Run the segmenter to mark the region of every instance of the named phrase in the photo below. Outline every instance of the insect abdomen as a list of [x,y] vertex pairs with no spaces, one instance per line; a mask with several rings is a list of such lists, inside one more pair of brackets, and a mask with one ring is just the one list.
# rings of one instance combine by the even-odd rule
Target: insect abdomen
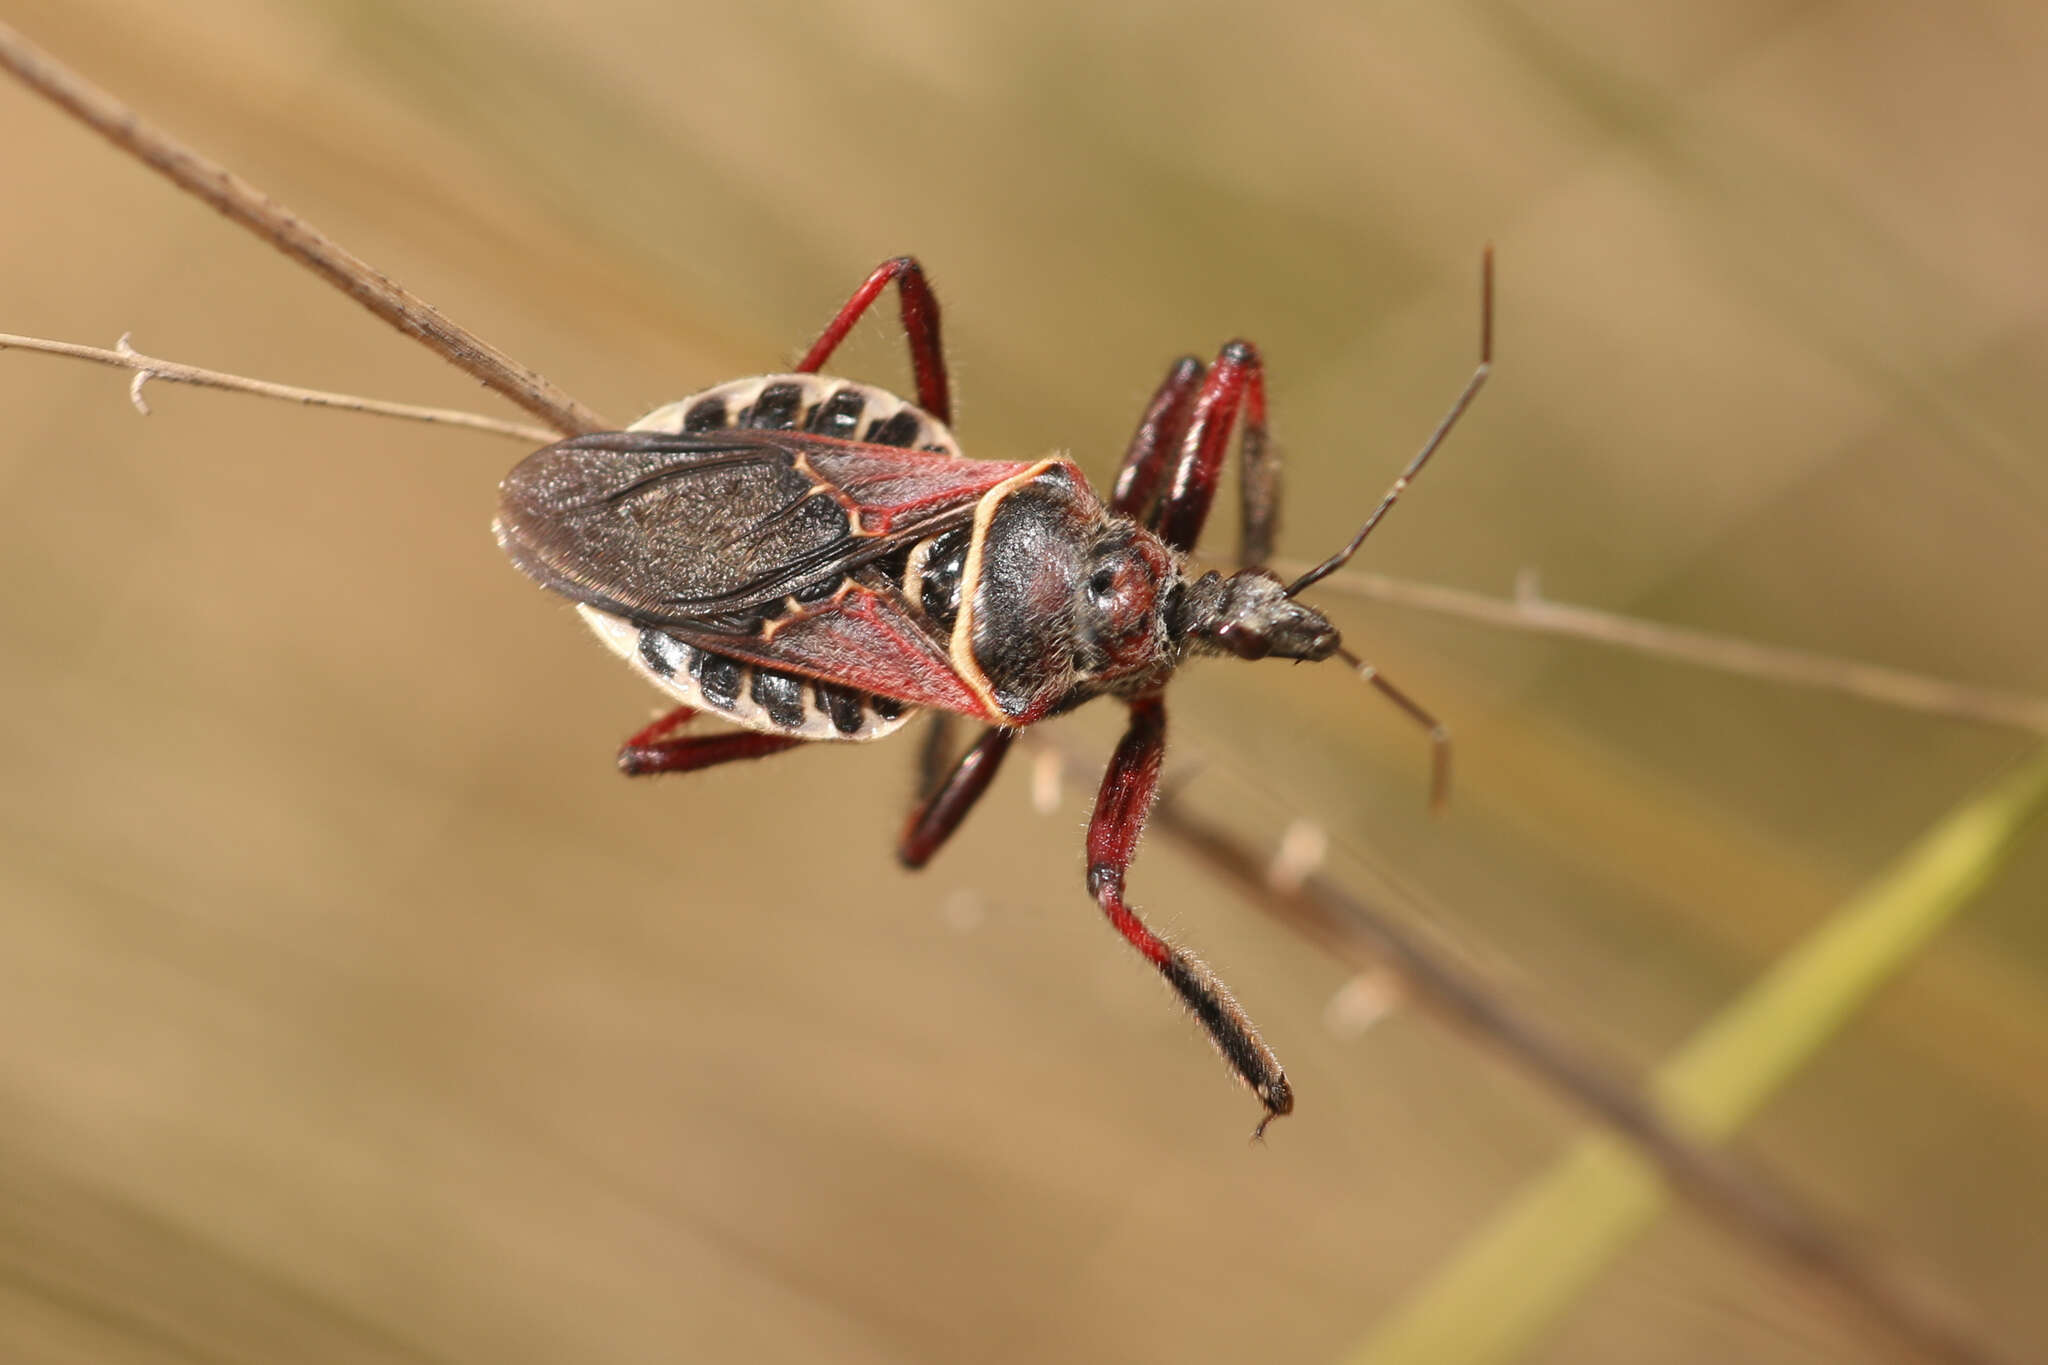
[[632,664],[646,679],[680,703],[756,731],[814,740],[862,741],[879,738],[901,727],[915,710],[896,701],[770,669],[701,649],[657,627],[644,626],[581,604],[577,610],[608,647]]
[[635,421],[629,429],[673,433],[698,433],[732,428],[801,430],[845,440],[959,456],[958,446],[947,427],[925,411],[878,387],[823,375],[783,374],[737,379],[665,405]]

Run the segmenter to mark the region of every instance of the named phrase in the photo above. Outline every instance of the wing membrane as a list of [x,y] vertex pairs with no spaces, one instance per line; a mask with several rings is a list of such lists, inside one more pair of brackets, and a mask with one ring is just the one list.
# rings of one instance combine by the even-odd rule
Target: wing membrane
[[970,523],[981,495],[1031,465],[967,460],[953,455],[862,444],[788,430],[719,429],[698,433],[627,431],[578,437],[544,448],[521,462],[504,481],[496,530],[502,546],[521,569],[555,592],[643,626],[660,627],[707,650],[913,703],[981,716],[985,708],[952,671],[946,637],[907,604],[884,561],[918,541]]
[[828,588],[847,574],[915,541],[969,521],[975,501],[993,485],[1028,466],[858,444],[792,431],[721,430],[695,434],[630,431],[578,437],[540,450],[512,470],[501,489],[498,537],[518,566],[550,588],[579,601],[650,624],[730,623],[791,596]]

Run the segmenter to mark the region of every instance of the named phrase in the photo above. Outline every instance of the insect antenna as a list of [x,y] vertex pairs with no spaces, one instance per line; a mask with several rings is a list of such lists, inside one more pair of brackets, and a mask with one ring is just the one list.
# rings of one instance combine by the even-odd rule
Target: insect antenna
[[1359,531],[1344,548],[1294,581],[1284,592],[1290,599],[1345,565],[1446,438],[1475,397],[1490,373],[1492,354],[1493,312],[1493,250],[1490,243],[1482,253],[1482,302],[1480,359],[1468,382],[1422,448],[1388,490]]

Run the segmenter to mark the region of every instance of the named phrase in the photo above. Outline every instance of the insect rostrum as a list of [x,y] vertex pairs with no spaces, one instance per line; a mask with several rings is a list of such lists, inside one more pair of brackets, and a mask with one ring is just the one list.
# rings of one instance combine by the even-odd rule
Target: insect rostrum
[[[625,431],[573,437],[532,454],[504,480],[496,533],[520,569],[573,601],[602,639],[679,705],[624,745],[618,760],[628,775],[679,772],[780,752],[808,741],[879,739],[921,709],[964,716],[990,727],[910,814],[899,848],[904,863],[919,867],[939,849],[989,784],[1018,729],[1107,694],[1126,703],[1131,720],[1101,785],[1087,840],[1089,889],[1118,931],[1163,974],[1266,1110],[1259,1127],[1294,1104],[1284,1070],[1221,982],[1198,960],[1154,934],[1124,902],[1125,877],[1158,786],[1166,727],[1161,691],[1184,660],[1198,654],[1321,660],[1341,651],[1338,631],[1294,594],[1349,558],[1365,535],[1291,586],[1256,565],[1192,576],[1185,562],[1208,516],[1232,430],[1239,426],[1247,556],[1262,558],[1272,542],[1277,469],[1267,452],[1261,359],[1250,343],[1231,341],[1208,367],[1191,357],[1175,362],[1146,409],[1107,501],[1064,459],[1010,462],[967,460],[954,442],[937,303],[916,261],[902,257],[881,265],[845,305],[795,372],[737,380],[657,409]],[[898,286],[920,401],[818,373],[854,323],[892,281]],[[677,737],[699,711],[736,723],[740,732]],[[1441,428],[1366,524],[1367,532],[1441,438]]]

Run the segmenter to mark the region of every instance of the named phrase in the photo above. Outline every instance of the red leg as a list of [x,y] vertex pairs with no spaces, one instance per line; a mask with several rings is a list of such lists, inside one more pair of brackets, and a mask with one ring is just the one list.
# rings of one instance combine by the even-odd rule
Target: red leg
[[628,738],[622,746],[621,752],[651,745],[670,736],[675,732],[687,726],[697,713],[694,708],[687,706],[677,706]]
[[1150,524],[1154,501],[1168,463],[1178,452],[1186,429],[1190,407],[1206,370],[1195,356],[1184,356],[1175,362],[1150,401],[1128,446],[1110,501],[1111,511]]
[[[1183,551],[1192,550],[1208,517],[1232,428],[1243,415],[1247,505],[1254,517],[1270,518],[1272,497],[1259,480],[1271,481],[1271,466],[1265,457],[1265,399],[1262,364],[1255,346],[1237,339],[1223,347],[1194,400],[1171,480],[1152,521],[1167,543]],[[1271,524],[1247,527],[1247,551],[1271,542]]]
[[746,731],[721,733],[685,739],[665,738],[688,723],[696,714],[692,708],[680,706],[630,737],[622,746],[616,759],[620,768],[628,777],[692,771],[726,762],[765,757],[807,742],[799,738]]
[[1257,387],[1257,421],[1247,418],[1240,440],[1241,520],[1238,564],[1240,568],[1264,568],[1272,556],[1278,523],[1281,471],[1279,462],[1267,446],[1263,407],[1263,380]]
[[1015,731],[996,727],[990,730],[958,760],[944,780],[933,785],[909,817],[899,842],[899,860],[909,868],[922,868],[955,831],[992,782],[1015,737]]
[[956,719],[951,713],[935,710],[930,713],[917,761],[916,800],[920,805],[933,794],[947,777],[955,764],[954,737],[957,728]]
[[885,262],[875,270],[834,317],[797,367],[799,373],[818,373],[863,314],[893,280],[896,284],[916,382],[919,405],[946,425],[951,425],[949,382],[940,333],[940,308],[918,261],[906,255]]
[[1157,789],[1164,746],[1165,720],[1163,705],[1156,694],[1131,703],[1131,721],[1105,775],[1087,837],[1089,888],[1115,928],[1157,968],[1197,1018],[1226,1061],[1266,1108],[1257,1132],[1261,1133],[1271,1118],[1292,1112],[1293,1098],[1283,1068],[1222,982],[1200,960],[1168,943],[1149,929],[1123,901],[1125,878]]

